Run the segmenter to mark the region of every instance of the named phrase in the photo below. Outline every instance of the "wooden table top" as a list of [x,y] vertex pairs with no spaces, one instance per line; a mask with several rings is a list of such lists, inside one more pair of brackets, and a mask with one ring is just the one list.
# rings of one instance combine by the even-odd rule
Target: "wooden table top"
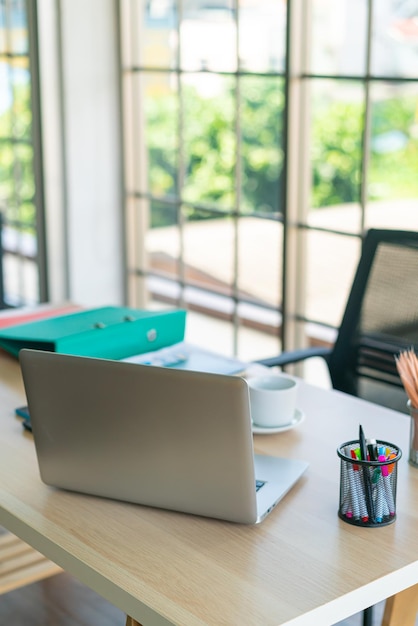
[[[418,581],[418,471],[408,464],[409,417],[334,391],[323,390],[302,382],[299,395],[299,407],[307,417],[297,428],[280,434],[254,437],[256,452],[306,459],[311,463],[308,471],[271,514],[258,526],[245,526],[55,490],[40,482],[32,436],[24,430],[14,411],[25,399],[18,361],[0,352],[0,523],[26,541],[145,626],[175,624],[182,626],[224,625],[273,626],[283,625],[294,626],[330,625],[413,584]],[[376,529],[350,526],[338,518],[340,462],[335,451],[341,442],[357,438],[359,423],[363,424],[367,436],[395,443],[404,453],[398,467],[397,520],[391,525]]]

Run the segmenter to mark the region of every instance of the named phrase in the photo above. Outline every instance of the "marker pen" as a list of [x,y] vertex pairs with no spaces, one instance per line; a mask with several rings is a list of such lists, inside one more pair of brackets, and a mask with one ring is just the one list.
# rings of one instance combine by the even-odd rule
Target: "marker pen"
[[[382,477],[383,487],[386,498],[387,504],[389,508],[389,513],[391,516],[395,516],[395,507],[392,489],[390,476],[389,475],[389,469],[388,465],[382,465],[381,469],[382,473]],[[386,455],[379,455],[378,460],[381,461],[386,461]]]
[[[354,497],[357,497],[358,504],[361,520],[365,523],[367,523],[369,519],[369,515],[364,494],[363,487],[360,475],[360,469],[358,465],[353,465],[352,469],[354,469],[352,473],[354,478],[355,488]],[[356,451],[351,449],[351,456],[353,459],[357,459]]]

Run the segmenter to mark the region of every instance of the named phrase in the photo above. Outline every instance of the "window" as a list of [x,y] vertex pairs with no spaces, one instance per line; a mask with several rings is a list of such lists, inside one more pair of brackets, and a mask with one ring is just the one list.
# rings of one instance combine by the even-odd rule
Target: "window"
[[4,299],[1,306],[16,306],[33,303],[46,299],[46,276],[40,224],[42,208],[42,163],[39,140],[39,114],[35,31],[33,27],[36,11],[36,2],[26,3],[22,0],[0,0],[0,209],[3,218],[4,278]]
[[312,3],[311,36],[311,55],[301,78],[309,90],[309,117],[310,169],[312,176],[306,223],[308,227],[307,278],[307,299],[305,313],[307,318],[333,326],[338,325],[345,299],[343,295],[350,284],[359,253],[358,235],[365,229],[372,227],[410,229],[418,230],[418,185],[414,172],[418,164],[417,118],[418,110],[418,6],[413,2],[399,0],[341,2],[337,3],[321,0]]
[[131,303],[175,303],[210,316],[212,320],[228,320],[228,330],[223,340],[225,351],[252,358],[267,355],[262,340],[248,352],[243,337],[248,326],[276,337],[275,350],[316,341],[333,341],[360,252],[360,235],[366,227],[418,229],[418,6],[409,0],[236,0],[148,0],[121,1],[122,64],[126,162],[126,208],[128,231],[128,275]]

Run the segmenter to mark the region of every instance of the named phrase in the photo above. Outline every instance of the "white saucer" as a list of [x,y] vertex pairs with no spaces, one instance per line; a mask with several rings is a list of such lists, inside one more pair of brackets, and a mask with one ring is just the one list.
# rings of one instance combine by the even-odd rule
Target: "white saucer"
[[296,409],[294,417],[290,423],[283,425],[279,426],[267,427],[259,426],[255,424],[252,425],[252,432],[255,434],[272,434],[284,432],[294,428],[303,422],[305,418],[305,414],[300,409]]

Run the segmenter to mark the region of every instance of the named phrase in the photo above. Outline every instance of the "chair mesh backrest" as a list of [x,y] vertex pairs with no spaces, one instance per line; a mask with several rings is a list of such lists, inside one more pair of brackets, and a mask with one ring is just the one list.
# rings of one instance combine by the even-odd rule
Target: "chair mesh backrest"
[[358,332],[369,335],[378,334],[400,341],[402,345],[418,344],[418,242],[412,247],[396,243],[381,242],[376,251],[367,286],[358,326]]
[[331,375],[334,387],[359,396],[359,380],[362,378],[402,387],[396,368],[394,356],[402,349],[413,347],[418,351],[418,232],[376,230],[372,229],[366,234],[362,254],[333,353],[330,364]]

